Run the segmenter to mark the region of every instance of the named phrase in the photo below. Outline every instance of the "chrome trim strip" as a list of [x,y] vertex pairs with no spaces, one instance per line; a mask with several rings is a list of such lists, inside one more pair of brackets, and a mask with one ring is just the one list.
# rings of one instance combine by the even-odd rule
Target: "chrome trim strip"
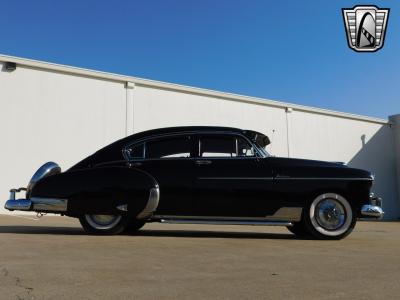
[[264,226],[292,226],[294,225],[290,222],[274,221],[256,221],[234,220],[205,220],[185,219],[162,219],[158,220],[162,223],[179,224],[193,224],[216,225],[243,225]]
[[336,178],[318,177],[288,177],[199,177],[196,179],[207,180],[205,179],[212,180],[275,180],[273,179],[280,180],[351,180],[368,181],[373,179],[367,178],[340,178],[334,177]]
[[271,177],[199,177],[196,179],[203,180],[272,180],[275,178]]
[[278,177],[280,176],[274,178],[277,180],[347,180],[370,181],[374,180],[371,178],[342,178],[334,177],[336,178],[318,177]]
[[[211,160],[209,159],[216,160],[231,160],[235,159],[235,160],[239,159],[243,160],[247,159],[248,160],[252,159],[254,160],[259,158],[255,156],[242,156],[240,157],[176,157],[156,158],[147,158],[145,159],[141,158],[137,158],[129,160],[130,161],[123,160],[113,161],[116,162],[128,162],[132,163],[135,162],[156,161],[177,160],[194,160],[192,161],[201,160]],[[107,164],[111,162],[105,162],[107,163],[102,163],[98,165],[104,164]]]
[[200,158],[201,156],[201,140],[199,139],[197,139],[198,143],[198,148],[197,157]]
[[302,207],[281,207],[272,215],[268,215],[264,217],[238,217],[216,216],[190,216],[168,215],[154,215],[151,219],[176,220],[185,220],[208,221],[234,221],[259,222],[263,223],[268,222],[282,221],[283,222],[296,222],[301,220]]
[[167,215],[155,215],[151,218],[158,219],[183,219],[204,220],[244,220],[259,221],[263,221],[266,219],[263,217],[237,217],[217,216],[195,216]]
[[310,178],[302,177],[304,178],[298,177],[199,177],[196,179],[203,180],[275,180],[273,179],[280,180],[353,180],[364,181],[368,181],[373,180],[370,178],[326,178],[322,177],[318,178],[319,177],[308,177]]
[[138,219],[146,219],[150,217],[158,207],[159,199],[160,195],[160,191],[158,186],[155,187],[150,189],[149,198],[144,209],[135,217]]

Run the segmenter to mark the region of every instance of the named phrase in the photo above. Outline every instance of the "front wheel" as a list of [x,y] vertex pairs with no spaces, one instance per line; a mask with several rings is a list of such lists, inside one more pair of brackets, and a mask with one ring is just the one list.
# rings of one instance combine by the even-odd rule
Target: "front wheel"
[[345,237],[351,233],[355,226],[356,222],[356,217],[350,204],[343,196],[335,193],[326,193],[320,195],[313,200],[309,206],[305,210],[303,214],[303,219],[304,225],[312,236],[318,239],[333,239],[337,240]]
[[118,234],[125,230],[125,229],[129,223],[129,218],[119,215],[102,215],[90,214],[86,214],[78,218],[83,228],[87,233],[99,235],[111,235]]

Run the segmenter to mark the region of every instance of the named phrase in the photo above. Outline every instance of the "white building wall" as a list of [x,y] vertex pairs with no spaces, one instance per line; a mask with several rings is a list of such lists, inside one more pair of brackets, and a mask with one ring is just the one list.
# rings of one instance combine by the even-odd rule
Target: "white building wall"
[[396,148],[394,140],[395,133],[387,121],[351,115],[259,99],[143,80],[136,78],[103,73],[19,59],[13,59],[19,64],[14,72],[6,72],[2,66],[0,55],[0,136],[1,140],[0,165],[0,212],[4,212],[3,207],[9,188],[26,185],[34,171],[43,163],[50,160],[56,161],[65,169],[107,144],[132,133],[159,127],[190,125],[206,125],[229,126],[256,130],[267,134],[272,141],[268,149],[273,155],[346,162],[351,166],[369,169],[376,175],[375,192],[383,197],[388,218],[400,218],[400,202],[396,180]]
[[8,199],[8,190],[13,187],[26,186],[30,178],[40,165],[47,161],[56,161],[64,170],[106,144],[125,136],[125,92],[123,83],[69,75],[57,72],[43,71],[19,66],[17,70],[13,72],[0,71],[0,211],[3,212],[4,200]]
[[273,141],[269,150],[282,155],[286,155],[287,151],[287,135],[285,115],[283,108],[271,107],[263,105],[245,103],[201,95],[153,88],[141,86],[136,86],[134,93],[134,132],[137,132],[160,127],[190,125],[229,126],[250,129],[262,132],[270,136]]
[[294,111],[291,115],[291,131],[290,152],[293,157],[298,157],[310,159],[317,159],[329,161],[338,161],[343,162],[352,167],[365,169],[370,171],[375,175],[376,179],[372,191],[384,199],[384,209],[386,212],[386,218],[396,218],[400,216],[400,204],[397,193],[396,172],[396,158],[394,148],[393,136],[394,132],[390,125],[337,117],[305,112]]

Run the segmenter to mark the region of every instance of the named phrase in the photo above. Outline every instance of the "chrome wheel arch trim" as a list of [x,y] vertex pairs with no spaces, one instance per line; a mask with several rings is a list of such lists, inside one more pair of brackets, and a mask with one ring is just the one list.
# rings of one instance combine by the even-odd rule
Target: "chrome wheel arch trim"
[[[350,227],[352,223],[353,215],[353,211],[349,202],[342,196],[338,194],[334,193],[326,193],[320,195],[314,199],[310,206],[309,213],[311,224],[315,230],[324,235],[329,236],[338,236],[346,232]],[[336,201],[342,205],[345,211],[345,219],[343,224],[337,229],[333,230],[329,230],[321,226],[317,219],[316,211],[318,204],[322,201],[327,199],[332,199]]]
[[160,191],[159,186],[158,186],[151,188],[149,194],[149,198],[144,209],[135,217],[138,219],[146,219],[152,216],[152,215],[158,207],[160,195]]

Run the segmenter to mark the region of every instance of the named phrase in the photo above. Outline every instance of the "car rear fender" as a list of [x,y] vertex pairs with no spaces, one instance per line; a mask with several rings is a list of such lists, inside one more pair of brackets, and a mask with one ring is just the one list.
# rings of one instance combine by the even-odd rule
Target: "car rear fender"
[[37,197],[63,199],[68,199],[68,203],[66,215],[74,216],[91,213],[94,214],[127,214],[141,218],[145,218],[154,211],[158,204],[159,193],[158,184],[154,178],[149,174],[143,171],[133,168],[115,167],[103,167],[83,169],[61,173],[43,179],[36,184],[32,190],[31,197]]

